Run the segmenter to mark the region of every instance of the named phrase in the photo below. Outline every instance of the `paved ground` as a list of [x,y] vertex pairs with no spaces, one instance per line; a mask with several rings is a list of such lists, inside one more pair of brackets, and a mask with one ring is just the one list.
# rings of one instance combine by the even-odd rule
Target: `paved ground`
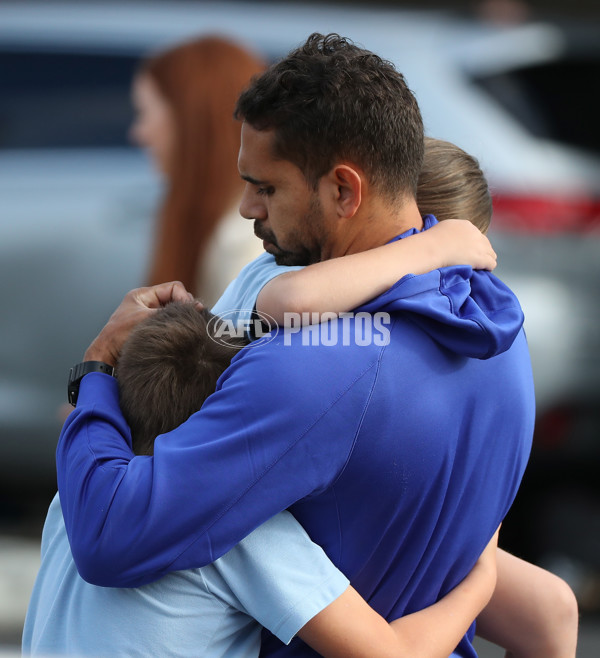
[[[39,564],[39,541],[8,536],[0,536],[0,658],[15,658],[20,655],[19,646],[22,627],[31,590]],[[600,654],[600,620],[583,620],[579,641],[578,658],[598,658]],[[504,651],[486,642],[477,640],[477,648],[480,658],[503,658]]]

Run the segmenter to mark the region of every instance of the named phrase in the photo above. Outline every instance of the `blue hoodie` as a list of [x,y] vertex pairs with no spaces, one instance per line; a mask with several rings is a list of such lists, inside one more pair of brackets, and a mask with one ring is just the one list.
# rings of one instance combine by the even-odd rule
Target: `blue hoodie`
[[[74,560],[83,578],[101,586],[134,586],[153,581],[169,571],[202,566],[214,560],[275,513],[288,508],[374,608],[389,620],[432,604],[464,578],[506,514],[516,494],[529,455],[534,419],[534,392],[521,310],[513,294],[495,276],[466,267],[443,268],[422,276],[409,276],[357,311],[389,313],[388,340],[310,344],[303,332],[267,337],[238,353],[202,409],[177,429],[156,439],[154,458],[132,455],[129,430],[119,410],[116,380],[95,372],[82,380],[78,404],[63,428],[57,452],[58,484]],[[298,640],[287,647],[265,637],[263,655],[316,655]],[[337,320],[339,337],[349,330],[352,336],[363,317]],[[473,627],[457,648],[456,656],[473,656]]]

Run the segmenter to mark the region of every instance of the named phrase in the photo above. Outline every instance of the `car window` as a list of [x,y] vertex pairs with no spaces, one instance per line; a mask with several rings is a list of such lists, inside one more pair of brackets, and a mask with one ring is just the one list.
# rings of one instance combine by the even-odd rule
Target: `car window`
[[138,58],[128,55],[46,52],[0,51],[0,149],[37,148],[65,148],[127,146],[127,130],[132,117],[129,94],[131,80]]
[[597,108],[589,95],[594,82],[600,78],[600,56],[595,55],[572,57],[547,63],[520,68],[498,74],[474,77],[473,81],[487,92],[508,111],[533,135],[554,140],[600,154],[600,125]]

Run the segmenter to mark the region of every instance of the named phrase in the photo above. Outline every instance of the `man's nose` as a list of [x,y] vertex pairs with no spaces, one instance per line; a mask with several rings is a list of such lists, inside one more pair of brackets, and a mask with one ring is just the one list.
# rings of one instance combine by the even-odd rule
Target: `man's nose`
[[262,220],[267,218],[267,213],[265,205],[252,188],[251,184],[246,184],[240,205],[239,210],[240,213],[244,218],[252,220]]

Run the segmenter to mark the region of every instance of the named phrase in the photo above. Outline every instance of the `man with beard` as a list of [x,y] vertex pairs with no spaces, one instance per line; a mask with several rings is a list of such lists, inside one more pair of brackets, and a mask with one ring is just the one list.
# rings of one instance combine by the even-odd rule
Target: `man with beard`
[[[338,334],[355,337],[348,342],[306,344],[300,333],[271,336],[242,351],[219,381],[215,394],[185,423],[155,444],[154,457],[133,457],[110,377],[84,365],[72,386],[80,385],[78,404],[63,429],[57,453],[59,491],[73,555],[81,575],[94,584],[123,587],[148,583],[171,571],[205,565],[220,556],[273,514],[288,508],[370,604],[387,619],[430,605],[465,577],[502,520],[514,498],[528,458],[535,414],[532,378],[520,307],[511,292],[489,273],[458,266],[404,279],[358,310],[354,317],[339,318]],[[423,154],[423,128],[417,102],[393,65],[335,35],[312,35],[305,44],[254,81],[238,102],[237,115],[243,122],[239,169],[247,183],[240,212],[254,221],[266,249],[281,264],[304,265],[369,249],[426,230],[414,197]],[[130,328],[155,308],[188,293],[177,283],[132,291],[87,350],[84,361],[114,365]],[[288,648],[269,640],[262,646],[264,655],[312,655],[310,649],[295,640]],[[386,331],[365,341],[366,321],[377,314],[387,318]],[[458,645],[455,656],[473,656],[472,628]]]

